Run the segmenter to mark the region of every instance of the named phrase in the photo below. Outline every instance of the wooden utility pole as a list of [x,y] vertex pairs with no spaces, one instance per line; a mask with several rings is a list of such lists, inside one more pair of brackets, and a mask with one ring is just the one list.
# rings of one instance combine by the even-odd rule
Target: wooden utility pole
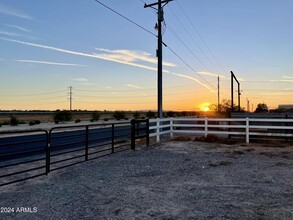
[[69,94],[70,108],[70,113],[72,110],[72,86],[70,86],[69,89]]
[[[158,46],[157,50],[158,66],[157,65],[158,71],[158,81],[157,79],[158,87],[158,118],[163,118],[163,114],[162,99],[163,96],[162,91],[162,68],[163,70],[162,61],[162,23],[164,20],[164,16],[163,7],[170,2],[174,0],[158,0],[158,2],[150,4],[145,4],[144,7],[145,8],[151,7],[152,8],[156,10],[157,10],[158,17],[158,21],[156,25],[156,26],[158,30]],[[156,8],[152,6],[157,6],[155,5],[159,6]]]
[[220,110],[220,86],[219,82],[220,84],[220,80],[219,75],[217,79],[218,79],[218,108],[217,109],[219,113]]

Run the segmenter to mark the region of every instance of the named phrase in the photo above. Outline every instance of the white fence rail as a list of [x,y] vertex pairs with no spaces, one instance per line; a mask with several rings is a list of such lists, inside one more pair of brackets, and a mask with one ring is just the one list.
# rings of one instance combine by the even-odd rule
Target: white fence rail
[[169,134],[172,139],[174,134],[201,134],[205,136],[205,138],[208,134],[225,135],[237,135],[245,137],[247,143],[249,143],[252,136],[280,137],[287,138],[293,138],[293,119],[272,119],[238,118],[233,119],[215,118],[168,118],[164,119],[154,119],[150,120],[150,125],[155,124],[154,126],[150,126],[150,137],[156,137],[158,143],[162,135]]

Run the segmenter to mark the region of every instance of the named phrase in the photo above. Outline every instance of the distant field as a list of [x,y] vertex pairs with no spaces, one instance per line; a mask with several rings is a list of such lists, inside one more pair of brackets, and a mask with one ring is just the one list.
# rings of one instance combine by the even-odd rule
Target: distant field
[[[18,113],[19,112],[15,113],[0,113],[0,123],[11,120],[10,119],[10,115],[12,114],[12,115],[17,117],[19,121],[23,121],[27,123],[30,121],[35,120],[39,120],[42,122],[53,122],[54,112],[24,112]],[[72,112],[72,120],[80,119],[82,121],[88,121],[90,120],[92,116],[92,112]],[[107,113],[102,112],[101,114],[100,112],[100,118],[101,120],[108,119],[112,119],[113,117],[113,112],[105,112]],[[126,113],[126,117],[130,119],[133,117],[133,112],[129,112],[131,113]],[[145,115],[145,113],[141,113],[141,117]]]

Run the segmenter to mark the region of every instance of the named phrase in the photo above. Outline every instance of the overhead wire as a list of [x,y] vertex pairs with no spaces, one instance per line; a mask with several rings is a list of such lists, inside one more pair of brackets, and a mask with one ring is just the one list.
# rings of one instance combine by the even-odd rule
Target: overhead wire
[[[174,11],[171,6],[168,5],[168,7],[173,15],[174,15],[175,19],[176,19],[187,34],[194,43],[205,57],[216,70],[217,71],[223,75],[223,72],[222,74],[220,70],[219,72],[219,70],[211,60],[200,46],[196,41],[192,35],[190,33],[185,26],[178,17]],[[171,29],[169,24],[168,27],[173,34],[175,34],[172,28]],[[203,63],[200,59],[200,63],[202,64]],[[196,55],[196,59],[198,59],[199,61],[199,59]],[[193,51],[192,54],[194,55]],[[204,65],[205,67],[207,66],[205,65]],[[176,35],[178,36],[177,33]],[[212,72],[211,70],[210,72]]]
[[179,7],[187,19],[190,24],[193,28],[194,30],[197,34],[205,46],[211,54],[220,67],[221,67],[222,71],[225,72],[225,71],[222,70],[224,69],[225,69],[221,63],[219,61],[208,45],[204,39],[195,26],[191,21],[191,20],[183,8],[180,4],[178,0],[175,0],[176,3]]
[[153,33],[144,27],[140,25],[132,20],[123,15],[110,7],[106,5],[100,1],[98,0],[93,0],[95,1],[104,7],[116,14],[125,19],[136,26],[142,29],[148,33],[156,37],[157,37],[157,35]]

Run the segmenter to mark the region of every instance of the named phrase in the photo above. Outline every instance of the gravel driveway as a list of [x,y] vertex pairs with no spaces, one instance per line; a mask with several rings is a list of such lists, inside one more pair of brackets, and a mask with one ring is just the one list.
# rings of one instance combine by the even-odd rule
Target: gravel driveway
[[133,151],[128,151],[91,161],[53,172],[49,175],[13,185],[2,187],[0,197],[0,219],[119,219],[277,219],[293,219],[293,146],[288,146],[232,145],[202,143],[198,142],[183,142],[169,141],[158,145]]

